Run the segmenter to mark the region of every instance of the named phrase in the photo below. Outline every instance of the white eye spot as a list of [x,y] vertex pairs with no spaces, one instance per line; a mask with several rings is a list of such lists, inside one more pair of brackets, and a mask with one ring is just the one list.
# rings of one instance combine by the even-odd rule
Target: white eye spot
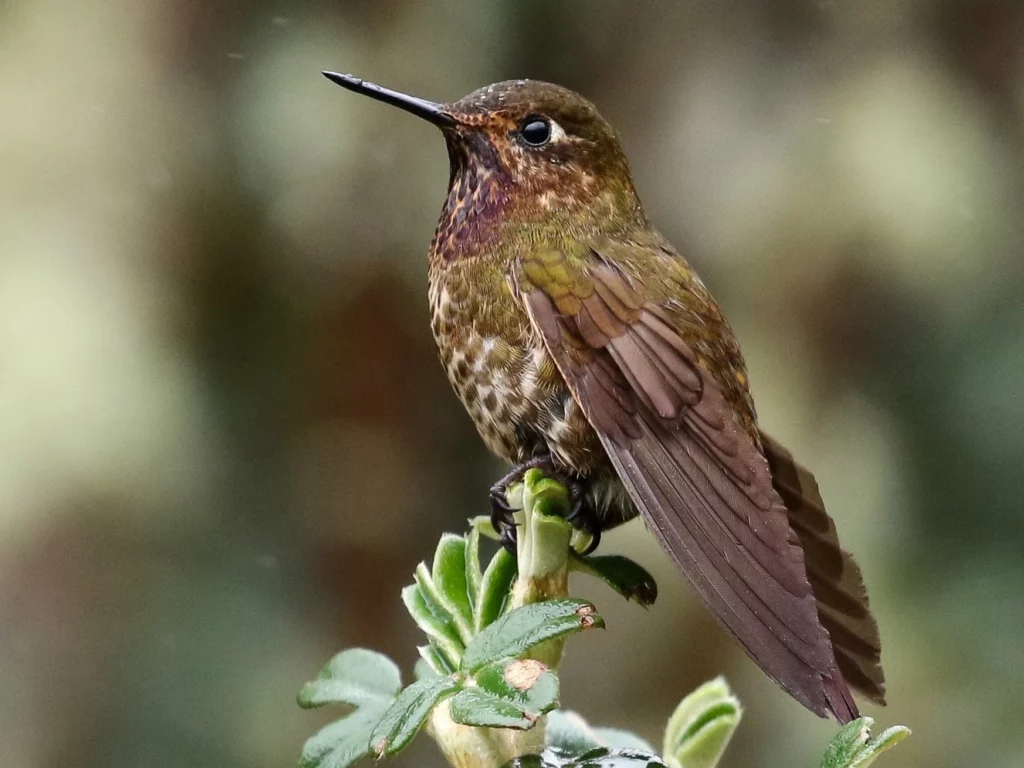
[[549,142],[553,143],[565,140],[567,136],[565,131],[559,124],[554,121],[549,121],[550,127],[550,135]]

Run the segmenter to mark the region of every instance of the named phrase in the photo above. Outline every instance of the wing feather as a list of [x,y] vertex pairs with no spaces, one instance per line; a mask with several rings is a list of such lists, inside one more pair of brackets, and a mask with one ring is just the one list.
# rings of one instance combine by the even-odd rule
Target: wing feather
[[803,546],[809,580],[816,599],[821,620],[830,635],[838,664],[849,684],[872,702],[885,704],[885,679],[881,664],[881,647],[877,625],[871,611],[860,568],[849,553],[840,546],[836,526],[826,511],[813,475],[795,461],[790,453],[776,441],[762,433],[761,440],[772,473],[773,483],[786,504],[790,524]]
[[806,568],[799,525],[808,528],[807,540],[834,556],[825,526],[812,502],[808,514],[793,527],[785,499],[795,488],[774,487],[771,470],[759,447],[738,423],[715,380],[704,370],[661,306],[646,299],[615,269],[598,261],[585,270],[569,260],[557,272],[573,273],[571,290],[546,291],[542,278],[555,272],[548,253],[545,271],[534,265],[527,275],[517,275],[517,287],[532,322],[585,414],[594,426],[623,483],[656,536],[709,609],[771,678],[814,712],[847,722],[858,715],[843,672],[873,680],[871,667],[838,664],[828,629],[834,626],[850,656],[862,657],[873,648],[846,641],[845,631],[861,637],[849,623],[851,605],[841,591],[815,590],[815,582],[832,584],[837,563],[827,557],[810,559],[811,571]]

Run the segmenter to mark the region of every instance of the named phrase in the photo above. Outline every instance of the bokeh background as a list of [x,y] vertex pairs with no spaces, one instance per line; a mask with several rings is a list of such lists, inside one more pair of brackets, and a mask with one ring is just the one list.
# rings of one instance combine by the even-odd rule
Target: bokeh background
[[[155,766],[264,768],[293,765],[303,741],[331,716],[298,710],[293,695],[337,649],[361,644],[388,652],[410,673],[417,635],[397,596],[441,533],[486,510],[485,489],[504,468],[487,456],[436,363],[425,298],[425,254],[448,181],[444,144],[431,126],[330,85],[318,71],[337,68],[437,100],[452,100],[487,82],[522,76],[553,80],[585,93],[619,129],[652,220],[694,263],[733,321],[745,350],[763,423],[814,468],[847,546],[859,554],[883,632],[891,706],[868,714],[915,729],[914,737],[882,760],[888,766],[1013,768],[1024,764],[1020,698],[1024,683],[1024,8],[1017,0],[746,0],[649,4],[589,2],[200,2],[15,0],[0,5],[0,753],[10,768]],[[727,766],[814,767],[835,726],[815,719],[766,680],[705,614],[638,523],[606,537],[605,549],[634,555],[659,575],[663,597],[646,613],[592,581],[575,585],[608,616],[609,631],[572,641],[562,700],[596,723],[626,726],[655,741],[677,699],[704,679],[725,672],[748,708]],[[395,765],[440,766],[425,738]]]

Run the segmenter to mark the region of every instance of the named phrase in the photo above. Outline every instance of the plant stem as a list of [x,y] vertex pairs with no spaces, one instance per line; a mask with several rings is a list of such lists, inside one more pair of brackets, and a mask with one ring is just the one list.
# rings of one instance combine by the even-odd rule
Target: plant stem
[[[508,611],[532,603],[568,596],[568,581],[571,527],[564,519],[568,506],[568,496],[564,486],[547,478],[538,470],[528,470],[523,481],[509,490],[509,504],[521,510],[515,515],[518,526],[517,545],[518,576],[512,590]],[[446,702],[435,709],[428,724],[429,731],[453,768],[496,768],[517,757],[542,752],[545,747],[546,717],[541,717],[530,730],[474,728],[457,724],[451,720]],[[555,670],[560,665],[566,640],[562,638],[545,642],[532,649],[528,655]]]

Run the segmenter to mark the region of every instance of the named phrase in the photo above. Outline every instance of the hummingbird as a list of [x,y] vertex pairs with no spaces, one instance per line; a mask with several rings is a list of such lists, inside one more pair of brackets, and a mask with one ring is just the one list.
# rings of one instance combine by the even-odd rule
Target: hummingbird
[[447,194],[428,253],[428,290],[432,330],[447,376],[489,450],[515,468],[491,489],[492,517],[505,543],[514,545],[514,529],[503,491],[530,467],[540,467],[565,484],[573,501],[570,521],[599,541],[601,532],[640,515],[706,608],[770,678],[815,714],[845,723],[860,716],[852,692],[884,705],[879,636],[858,565],[841,546],[813,475],[759,427],[741,347],[716,302],[687,261],[651,224],[640,201],[617,133],[588,100],[561,86],[533,80],[514,80],[487,85],[452,103],[434,103],[343,74],[323,72],[334,83],[419,116],[441,129],[451,162]]

